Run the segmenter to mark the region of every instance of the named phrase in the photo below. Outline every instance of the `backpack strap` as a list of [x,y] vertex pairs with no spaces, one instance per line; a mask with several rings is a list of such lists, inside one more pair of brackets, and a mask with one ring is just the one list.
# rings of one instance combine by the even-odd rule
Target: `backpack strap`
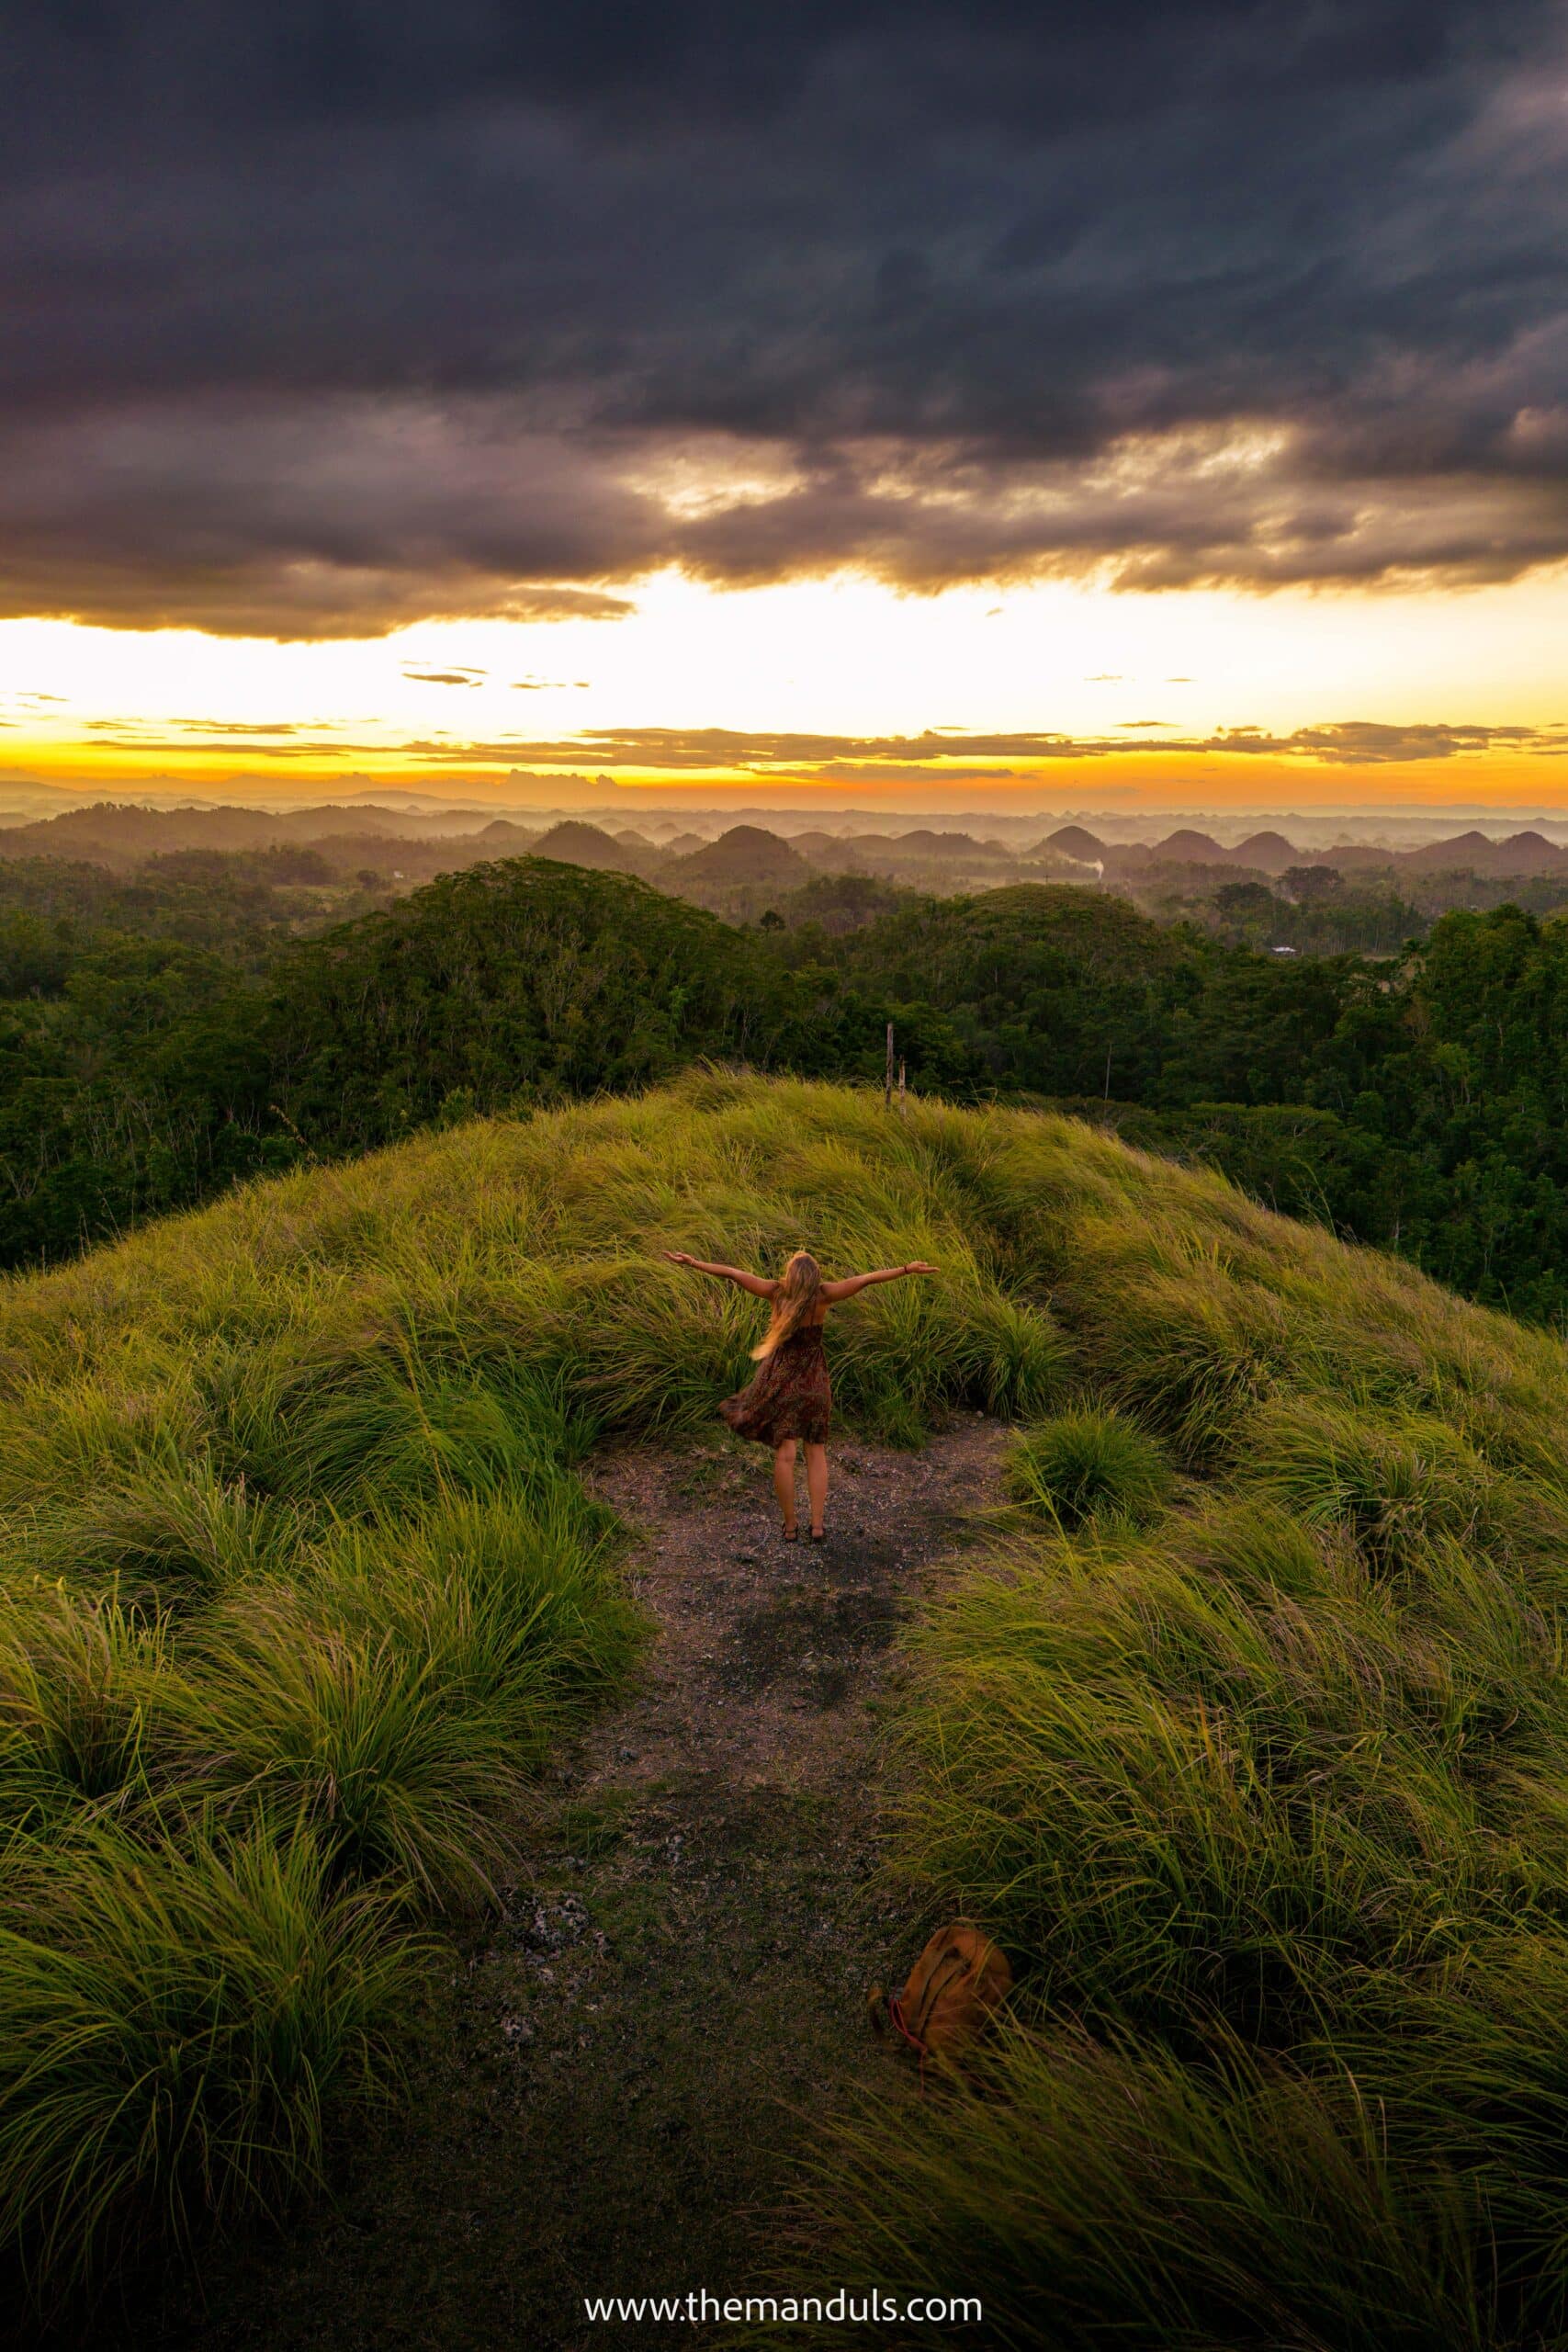
[[969,1963],[962,1954],[955,1952],[947,1956],[942,1973],[933,1970],[927,1979],[914,2022],[923,2046],[929,2021],[937,2002],[953,1982],[969,1973]]
[[887,2014],[897,2032],[923,2061],[927,2053],[926,2042],[918,2032],[912,2030],[906,2018],[902,1996],[896,1993],[887,1997],[886,2005]]

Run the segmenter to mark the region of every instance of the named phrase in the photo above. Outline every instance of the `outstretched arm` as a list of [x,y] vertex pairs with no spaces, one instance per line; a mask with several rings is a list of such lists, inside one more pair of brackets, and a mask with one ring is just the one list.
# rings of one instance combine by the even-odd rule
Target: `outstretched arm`
[[869,1286],[899,1279],[908,1275],[935,1273],[939,1269],[928,1261],[910,1261],[902,1265],[880,1269],[823,1284],[821,1294],[824,1299],[831,1303],[841,1302]]
[[732,1282],[753,1295],[772,1298],[778,1285],[773,1281],[729,1265],[701,1261],[687,1252],[665,1250],[660,1254],[674,1264],[704,1274]]

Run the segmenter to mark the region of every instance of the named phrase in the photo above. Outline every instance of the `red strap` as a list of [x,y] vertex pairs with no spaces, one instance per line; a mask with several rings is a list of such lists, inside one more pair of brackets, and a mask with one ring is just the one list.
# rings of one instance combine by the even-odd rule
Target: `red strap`
[[927,2046],[924,2041],[906,2024],[900,1995],[893,1994],[888,1997],[887,2006],[889,2014],[897,2029],[908,2044],[923,2059],[927,2054]]
[[888,1996],[887,2005],[888,2012],[901,2036],[918,2054],[921,2094],[923,2098],[925,2087],[924,2071],[928,2052],[926,2043],[905,2023],[902,2001],[897,1993]]

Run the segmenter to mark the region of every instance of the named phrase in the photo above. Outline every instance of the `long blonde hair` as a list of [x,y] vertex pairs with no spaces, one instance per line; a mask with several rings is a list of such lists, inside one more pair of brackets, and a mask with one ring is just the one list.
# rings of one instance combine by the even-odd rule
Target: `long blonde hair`
[[752,1359],[765,1359],[812,1318],[823,1284],[818,1263],[808,1252],[800,1250],[788,1260],[774,1296],[771,1321],[761,1342],[751,1351]]

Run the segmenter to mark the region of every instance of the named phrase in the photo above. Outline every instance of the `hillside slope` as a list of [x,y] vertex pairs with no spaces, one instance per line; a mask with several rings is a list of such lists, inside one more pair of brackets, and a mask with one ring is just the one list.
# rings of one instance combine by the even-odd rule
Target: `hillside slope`
[[431,1135],[357,1164],[283,1178],[0,1294],[0,1511],[5,1517],[0,1798],[14,1841],[0,1898],[0,2213],[34,2279],[204,2228],[319,2177],[330,2117],[382,2074],[404,2034],[423,1934],[446,1908],[479,1898],[550,1740],[615,1686],[637,1639],[614,1573],[615,1528],[572,1472],[606,1433],[682,1440],[744,1372],[754,1310],[661,1264],[664,1243],[765,1264],[809,1240],[832,1268],[931,1257],[940,1279],[874,1293],[837,1320],[832,1366],[846,1425],[907,1445],[960,1405],[1019,1420],[1015,1519],[997,1566],[969,1574],[916,1636],[902,1864],[933,1910],[962,1903],[995,1928],[1020,1967],[1020,2017],[986,2098],[871,2109],[841,2131],[829,2272],[985,2292],[997,2342],[1493,2345],[1544,2341],[1559,2324],[1562,1990],[1568,1980],[1562,1610],[1568,1601],[1568,1355],[1557,1341],[1457,1302],[1415,1274],[1061,1119],[913,1103],[903,1119],[863,1092],[697,1073],[658,1093]]
[[[320,935],[324,915],[303,910],[314,888],[262,889],[267,920],[237,890],[220,905],[194,870],[112,886],[85,870],[15,863],[0,877],[0,1265],[48,1262],[310,1155],[339,1157],[396,1141],[421,1126],[657,1082],[709,1058],[853,1083],[881,1076],[889,1021],[913,1091],[970,1103],[998,1097],[1102,1117],[1139,1143],[1216,1165],[1266,1204],[1392,1249],[1470,1295],[1556,1328],[1568,1317],[1568,926],[1506,908],[1449,915],[1398,965],[1347,956],[1264,955],[1281,905],[1258,881],[1233,883],[1224,940],[1156,922],[1112,896],[1032,883],[940,901],[893,889],[872,876],[822,876],[774,904],[761,883],[715,886],[726,921],[628,876],[525,856],[468,867]],[[1314,902],[1296,910],[1308,928],[1341,914]]]

